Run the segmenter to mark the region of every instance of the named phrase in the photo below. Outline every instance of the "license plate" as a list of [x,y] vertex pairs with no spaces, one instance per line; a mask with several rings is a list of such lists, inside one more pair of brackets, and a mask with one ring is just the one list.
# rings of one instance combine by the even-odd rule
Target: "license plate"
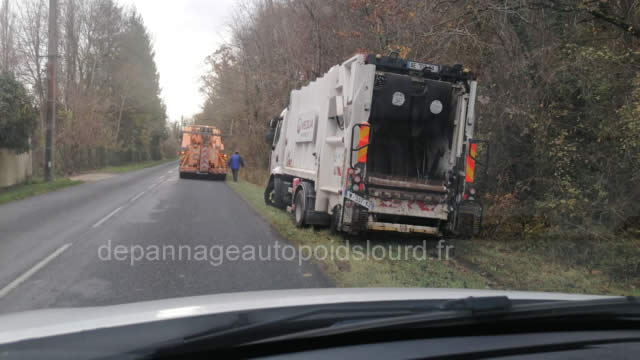
[[425,68],[429,70],[428,71],[436,73],[439,72],[439,66],[430,64],[408,61],[407,64],[407,68],[411,69],[412,70],[423,71]]
[[346,191],[348,192],[345,192],[345,198],[354,202],[359,205],[363,206],[369,210],[373,210],[373,203],[366,199],[350,191]]

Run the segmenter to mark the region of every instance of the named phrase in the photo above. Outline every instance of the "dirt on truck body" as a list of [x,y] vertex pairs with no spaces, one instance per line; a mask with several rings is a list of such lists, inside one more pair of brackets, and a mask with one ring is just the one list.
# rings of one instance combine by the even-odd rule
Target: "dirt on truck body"
[[182,134],[182,141],[180,155],[179,173],[181,179],[190,175],[195,176],[199,175],[209,177],[220,180],[225,180],[227,171],[227,156],[223,152],[224,146],[221,140],[221,135],[220,130],[213,126],[199,125],[184,126]]

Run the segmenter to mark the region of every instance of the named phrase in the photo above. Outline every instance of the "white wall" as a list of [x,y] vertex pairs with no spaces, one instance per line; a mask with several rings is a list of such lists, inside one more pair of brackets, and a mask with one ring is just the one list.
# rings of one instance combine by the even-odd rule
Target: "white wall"
[[22,182],[32,175],[32,154],[31,150],[22,154],[18,154],[13,150],[2,148],[0,148],[0,187],[4,187],[13,185]]

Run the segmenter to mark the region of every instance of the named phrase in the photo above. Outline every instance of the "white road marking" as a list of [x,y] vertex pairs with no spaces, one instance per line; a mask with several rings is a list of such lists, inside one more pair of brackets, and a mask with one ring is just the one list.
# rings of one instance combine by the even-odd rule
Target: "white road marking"
[[106,221],[111,217],[121,210],[122,210],[123,207],[121,206],[117,208],[104,217],[93,225],[92,228],[95,228],[99,226]]
[[129,200],[129,202],[133,202],[146,193],[146,191],[142,191],[142,192],[138,194]]
[[71,243],[67,243],[56,250],[17,278],[0,290],[0,299],[5,296],[37,272],[72,245]]
[[166,179],[160,179],[160,181],[157,181],[150,185],[147,189],[148,190],[150,190],[164,182],[168,180]]

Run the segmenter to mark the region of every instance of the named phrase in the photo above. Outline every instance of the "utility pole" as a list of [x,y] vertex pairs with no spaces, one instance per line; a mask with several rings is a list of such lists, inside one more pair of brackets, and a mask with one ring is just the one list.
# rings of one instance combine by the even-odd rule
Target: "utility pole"
[[47,121],[46,136],[45,159],[45,181],[55,181],[55,147],[56,125],[56,111],[55,106],[56,98],[55,94],[56,76],[56,64],[58,55],[57,40],[57,0],[49,0],[48,46],[47,79],[47,104],[46,111]]

